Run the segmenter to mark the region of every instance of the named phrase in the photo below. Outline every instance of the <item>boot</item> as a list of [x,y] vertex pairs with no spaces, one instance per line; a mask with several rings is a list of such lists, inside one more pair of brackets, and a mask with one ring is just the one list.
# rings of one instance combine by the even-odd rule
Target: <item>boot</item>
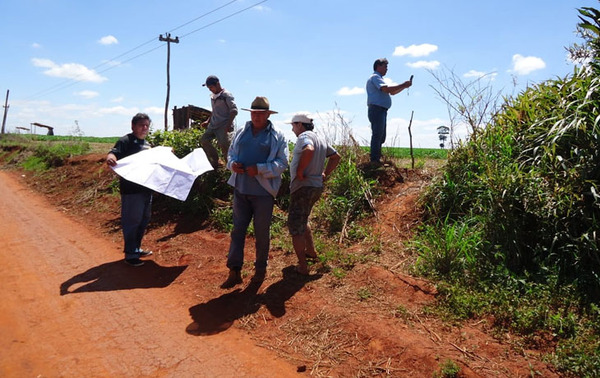
[[241,270],[231,269],[230,268],[228,277],[226,281],[222,283],[221,287],[222,289],[226,289],[231,288],[237,285],[242,283]]

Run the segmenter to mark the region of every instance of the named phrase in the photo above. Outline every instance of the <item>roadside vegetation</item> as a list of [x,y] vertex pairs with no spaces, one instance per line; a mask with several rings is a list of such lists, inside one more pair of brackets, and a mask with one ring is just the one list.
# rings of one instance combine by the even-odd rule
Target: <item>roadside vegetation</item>
[[588,62],[568,77],[555,79],[530,87],[515,97],[506,99],[485,127],[474,128],[469,140],[453,150],[442,173],[428,189],[422,200],[425,211],[425,220],[412,244],[419,257],[413,271],[438,281],[438,288],[443,305],[433,310],[454,319],[489,319],[500,338],[506,330],[523,336],[521,348],[551,347],[546,359],[564,375],[595,377],[600,370],[600,120],[600,28],[600,12],[590,8],[582,8],[579,29],[585,38]]

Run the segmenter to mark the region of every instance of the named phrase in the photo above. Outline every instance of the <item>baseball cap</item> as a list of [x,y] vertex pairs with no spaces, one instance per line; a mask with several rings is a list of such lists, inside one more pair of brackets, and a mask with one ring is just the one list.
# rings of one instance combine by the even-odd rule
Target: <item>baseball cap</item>
[[215,75],[211,75],[206,78],[205,84],[201,85],[203,86],[216,85],[219,81],[218,77],[214,76]]

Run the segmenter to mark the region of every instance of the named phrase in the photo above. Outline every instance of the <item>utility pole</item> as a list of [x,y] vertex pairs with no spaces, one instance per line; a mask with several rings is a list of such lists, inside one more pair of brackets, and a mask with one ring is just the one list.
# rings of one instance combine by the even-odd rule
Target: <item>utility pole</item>
[[6,98],[4,108],[4,112],[1,130],[1,132],[0,134],[3,135],[5,134],[5,126],[8,108],[9,108],[8,101],[9,94],[9,90],[7,90]]
[[165,107],[164,118],[164,127],[166,132],[168,128],[168,110],[169,106],[170,86],[170,42],[176,43],[180,43],[178,37],[175,37],[175,39],[172,39],[170,33],[166,33],[166,38],[161,34],[159,37],[159,41],[167,42],[167,91]]

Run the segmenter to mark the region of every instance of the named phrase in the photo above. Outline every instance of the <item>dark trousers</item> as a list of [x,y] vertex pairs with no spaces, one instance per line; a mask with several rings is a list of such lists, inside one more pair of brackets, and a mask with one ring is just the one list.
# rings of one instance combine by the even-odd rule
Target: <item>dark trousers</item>
[[372,132],[370,147],[370,160],[373,162],[379,162],[381,157],[381,150],[386,138],[387,109],[376,105],[369,105],[368,110],[368,118],[371,124]]
[[151,216],[152,193],[137,193],[135,194],[127,194],[121,195],[121,222],[124,240],[124,251],[126,259],[139,257],[138,251],[141,246],[142,239]]

